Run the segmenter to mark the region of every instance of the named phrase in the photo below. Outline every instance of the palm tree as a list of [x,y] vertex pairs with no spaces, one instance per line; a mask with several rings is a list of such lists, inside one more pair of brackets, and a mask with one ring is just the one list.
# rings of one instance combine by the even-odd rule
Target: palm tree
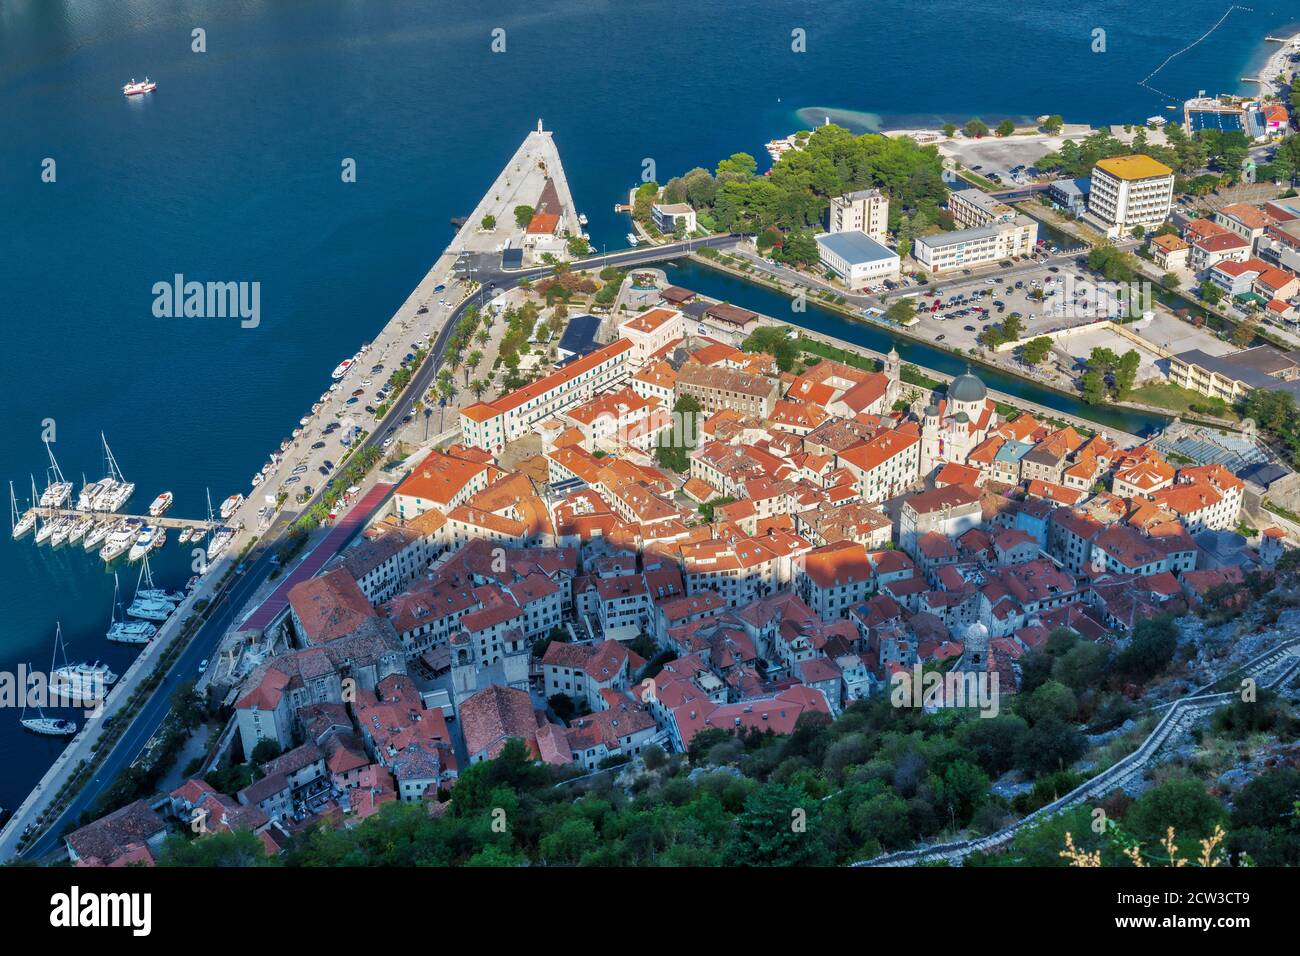
[[471,369],[476,369],[484,357],[481,351],[475,350],[470,353],[466,362],[465,370],[466,376],[466,383],[468,384]]
[[478,330],[475,336],[476,341],[481,345],[486,345],[490,338],[490,332],[485,328]]
[[482,379],[475,379],[468,386],[475,395],[476,399],[481,399],[483,394],[487,391],[490,386],[488,382]]

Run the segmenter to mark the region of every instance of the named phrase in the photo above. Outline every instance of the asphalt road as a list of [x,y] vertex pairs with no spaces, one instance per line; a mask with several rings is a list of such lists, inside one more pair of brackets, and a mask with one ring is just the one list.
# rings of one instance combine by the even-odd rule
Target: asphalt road
[[[116,742],[95,773],[41,837],[21,855],[32,860],[54,853],[61,845],[63,832],[73,825],[84,812],[94,806],[120,773],[132,764],[169,714],[171,693],[197,676],[199,662],[212,656],[228,628],[276,567],[271,561],[286,530],[299,512],[289,515],[281,513],[259,539],[249,559],[251,563],[211,611],[208,618]],[[524,278],[537,278],[551,273],[550,267],[509,272],[498,269],[482,268],[476,277],[483,283],[479,291],[452,310],[439,333],[430,354],[385,417],[357,450],[380,445],[390,427],[395,429],[436,377],[450,338],[460,318],[471,305],[481,305],[487,293],[511,288]],[[573,270],[583,271],[610,266],[642,265],[682,255],[703,246],[726,247],[740,240],[736,237],[715,237],[598,256],[572,263]]]

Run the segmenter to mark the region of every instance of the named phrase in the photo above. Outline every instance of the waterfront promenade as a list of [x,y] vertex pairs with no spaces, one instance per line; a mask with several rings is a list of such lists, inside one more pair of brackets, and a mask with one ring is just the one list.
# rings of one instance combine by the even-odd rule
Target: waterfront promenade
[[[46,825],[43,835],[21,853],[38,858],[55,850],[62,831],[95,803],[120,771],[134,760],[168,714],[170,692],[197,673],[198,661],[207,658],[275,569],[274,549],[302,510],[285,509],[264,530],[242,574],[224,579],[238,558],[256,539],[252,531],[242,530],[221,558],[209,565],[200,582],[122,676],[98,716],[87,720],[0,832],[0,861],[16,858],[24,831]],[[438,287],[455,283],[454,268],[459,252],[474,246],[475,220],[470,220],[364,351],[367,362],[405,353],[411,333],[424,333],[434,341],[429,355],[389,411],[352,453],[382,442],[384,436],[396,430],[416,400],[428,390],[454,324],[473,298],[468,283],[459,283],[459,302],[451,308],[435,310]],[[317,464],[330,449],[303,454],[312,442],[311,427],[349,414],[348,390],[367,375],[358,360],[335,391],[325,393],[299,438],[292,442],[263,485],[270,490],[298,463]],[[124,717],[125,705],[151,680],[162,657],[177,641],[184,621],[192,616],[199,601],[205,601],[205,619],[188,644],[107,754],[98,752],[108,728]],[[532,164],[537,159],[550,162],[552,175],[563,175],[549,133],[530,133],[494,185],[496,201],[480,205],[475,214],[512,218],[514,191],[502,192],[498,187],[512,167]],[[99,763],[76,795],[52,822],[44,819],[63,790],[93,760]],[[261,497],[251,494],[230,523],[255,524]],[[301,509],[309,509],[320,490]]]

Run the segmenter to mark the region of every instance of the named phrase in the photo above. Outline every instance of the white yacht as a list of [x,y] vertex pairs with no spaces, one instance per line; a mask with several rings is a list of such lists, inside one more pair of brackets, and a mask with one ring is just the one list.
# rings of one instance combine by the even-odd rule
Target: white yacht
[[220,508],[220,515],[223,520],[229,519],[245,501],[243,494],[236,494],[227,498],[222,504]]
[[132,562],[140,560],[146,556],[156,545],[156,540],[161,530],[152,525],[145,525],[138,533],[134,542],[129,549],[128,560]]
[[106,637],[110,642],[129,644],[145,644],[157,634],[157,626],[145,620],[130,620],[119,616],[121,609],[119,601],[119,582],[115,573],[115,589],[110,625]]
[[634,233],[628,233],[626,237],[629,245],[633,246],[637,246],[640,242],[640,238]]
[[183,545],[188,543],[190,541],[193,531],[190,527],[186,527],[181,529],[178,535],[178,543]]
[[111,562],[127,552],[132,547],[137,535],[136,526],[127,521],[108,534],[100,553],[101,558],[107,562]]
[[168,510],[174,499],[173,493],[169,491],[164,491],[153,500],[148,509],[151,517],[158,517]]
[[17,506],[13,483],[10,481],[11,503],[11,521],[12,537],[16,540],[23,537],[34,529],[36,522],[36,512],[34,508],[20,514]]

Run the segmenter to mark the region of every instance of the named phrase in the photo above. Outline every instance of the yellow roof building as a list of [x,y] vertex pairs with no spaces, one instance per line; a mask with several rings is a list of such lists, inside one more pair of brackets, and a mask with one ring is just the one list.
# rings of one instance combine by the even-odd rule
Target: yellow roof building
[[1173,169],[1147,155],[1135,155],[1108,158],[1097,161],[1096,167],[1119,179],[1128,181],[1149,179],[1173,175]]

